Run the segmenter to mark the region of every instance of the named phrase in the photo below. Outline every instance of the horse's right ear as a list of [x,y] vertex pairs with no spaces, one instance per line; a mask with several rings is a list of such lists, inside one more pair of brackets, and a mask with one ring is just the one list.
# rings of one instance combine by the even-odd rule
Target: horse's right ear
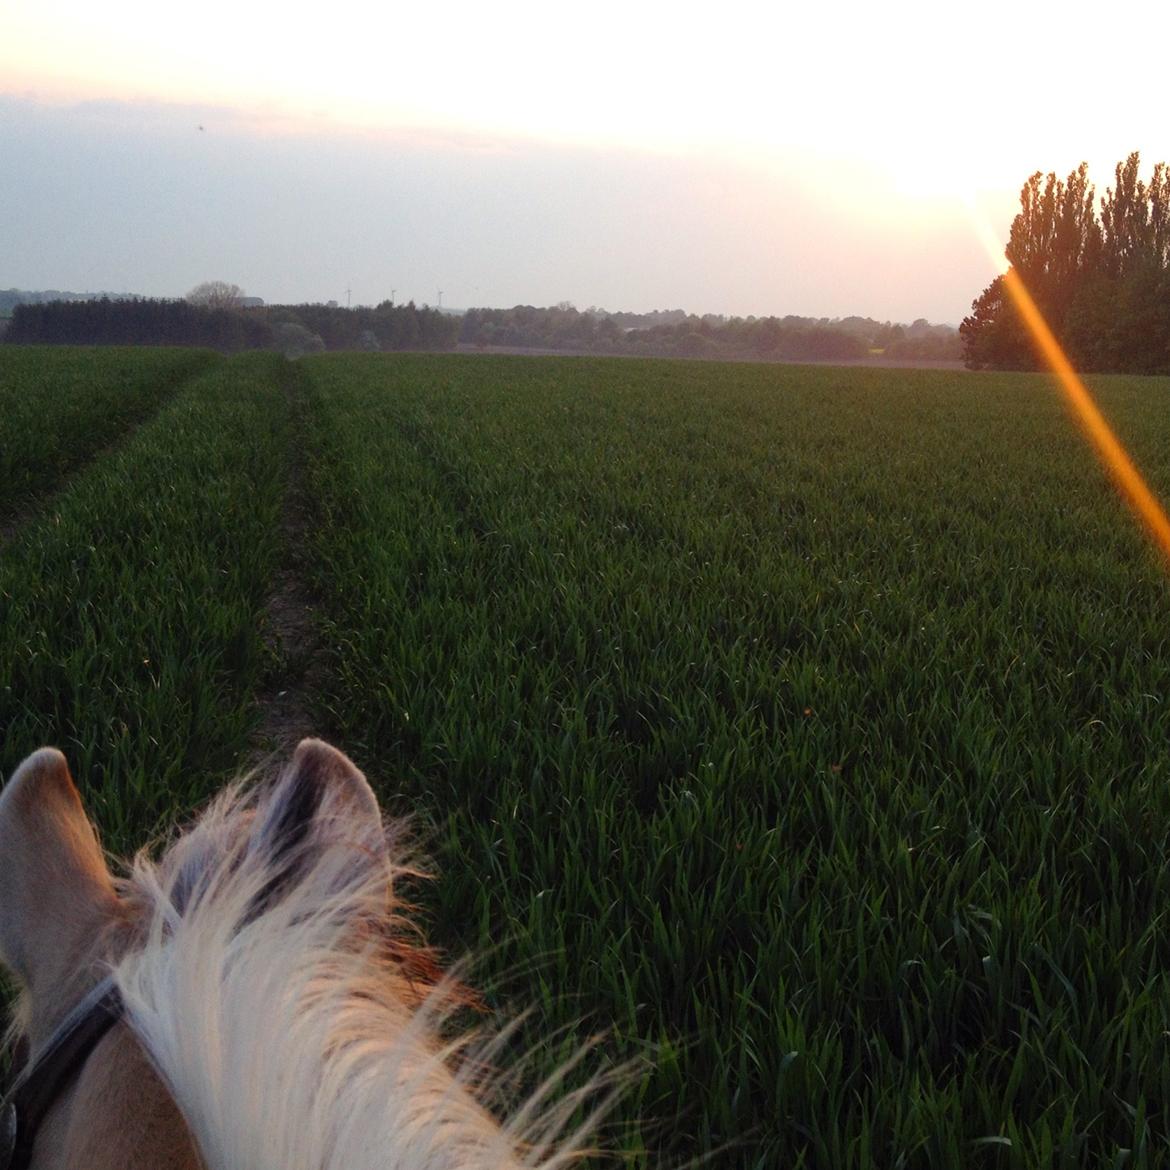
[[35,993],[43,986],[47,991],[72,974],[105,925],[116,912],[117,899],[97,837],[89,821],[63,755],[54,749],[44,748],[27,757],[0,793],[0,957]]
[[292,870],[313,862],[325,849],[340,845],[346,847],[356,870],[385,869],[388,863],[385,833],[377,800],[365,777],[346,755],[320,740],[303,738],[283,773],[254,832],[253,840],[269,857],[286,861]]

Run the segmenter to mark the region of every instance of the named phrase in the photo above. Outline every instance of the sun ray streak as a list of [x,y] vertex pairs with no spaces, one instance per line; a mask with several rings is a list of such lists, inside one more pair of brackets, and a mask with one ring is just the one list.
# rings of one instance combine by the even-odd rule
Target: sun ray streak
[[[1084,382],[1077,373],[1019,274],[1010,266],[1004,276],[1004,285],[1020,317],[1033,339],[1045,363],[1054,375],[1074,416],[1127,504],[1144,526],[1166,560],[1170,563],[1170,519],[1096,404]],[[976,215],[976,226],[984,245],[997,262],[1001,262],[1002,250],[987,224]]]

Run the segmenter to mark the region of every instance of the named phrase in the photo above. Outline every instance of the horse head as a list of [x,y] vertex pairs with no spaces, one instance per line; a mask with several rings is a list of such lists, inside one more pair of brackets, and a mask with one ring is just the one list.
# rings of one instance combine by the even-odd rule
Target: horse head
[[8,1099],[18,1117],[12,1165],[93,1170],[390,1170],[496,1170],[523,1165],[552,1168],[578,1156],[579,1142],[565,1136],[589,1111],[587,1091],[563,1093],[556,1073],[503,1121],[485,1105],[493,1079],[484,1073],[507,1038],[473,1042],[452,1032],[449,1018],[467,998],[430,961],[395,894],[396,881],[411,870],[403,852],[401,826],[386,827],[370,784],[346,756],[318,740],[303,740],[275,783],[232,785],[156,860],[141,852],[123,878],[112,875],[62,754],[45,748],[27,758],[0,794],[0,958],[21,987],[9,1038],[21,1076]]

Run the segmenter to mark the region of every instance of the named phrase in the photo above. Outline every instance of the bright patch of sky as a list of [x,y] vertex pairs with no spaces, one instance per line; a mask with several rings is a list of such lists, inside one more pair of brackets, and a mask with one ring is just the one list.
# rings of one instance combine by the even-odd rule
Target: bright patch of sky
[[1148,165],[1169,155],[1157,10],[1115,21],[1077,16],[1065,2],[940,5],[913,0],[829,5],[637,3],[349,4],[311,11],[209,0],[193,8],[136,2],[3,1],[0,46],[0,285],[117,288],[172,295],[205,278],[231,279],[269,300],[408,296],[455,305],[571,301],[634,309],[681,306],[700,311],[958,320],[997,266],[980,247],[969,216],[973,204],[1003,239],[1020,185],[1033,169],[1067,171],[1086,158],[1102,191],[1117,160],[1140,148]]

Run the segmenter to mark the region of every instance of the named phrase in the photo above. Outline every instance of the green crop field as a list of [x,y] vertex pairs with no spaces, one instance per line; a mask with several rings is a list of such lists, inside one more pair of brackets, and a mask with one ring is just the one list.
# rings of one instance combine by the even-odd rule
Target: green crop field
[[[278,563],[298,566],[321,643],[309,702],[320,732],[354,755],[391,809],[413,815],[438,877],[418,892],[429,934],[451,955],[480,954],[475,977],[503,1010],[532,1009],[517,1037],[536,1078],[597,1032],[599,1058],[639,1062],[604,1138],[628,1166],[954,1168],[1170,1165],[1170,866],[1170,580],[1045,377],[600,359],[323,355],[291,365],[273,357],[220,360],[193,372],[124,444],[71,475],[0,551],[2,769],[45,739],[66,747],[117,849],[193,807],[257,746],[257,692],[289,665],[265,646],[265,599]],[[1097,378],[1093,388],[1156,493],[1170,500],[1170,380]],[[292,473],[301,509],[294,548],[280,509]]]

